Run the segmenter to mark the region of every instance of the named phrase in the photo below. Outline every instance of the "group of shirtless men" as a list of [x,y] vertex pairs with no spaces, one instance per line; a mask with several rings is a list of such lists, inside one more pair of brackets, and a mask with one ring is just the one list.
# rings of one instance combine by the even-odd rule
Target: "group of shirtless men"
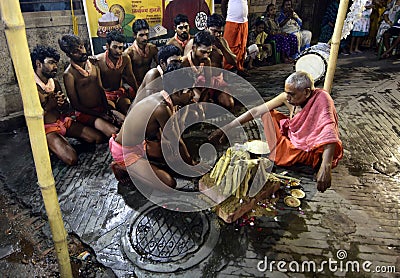
[[[125,37],[114,30],[107,35],[106,52],[89,58],[81,38],[73,35],[65,35],[59,39],[59,47],[71,60],[63,76],[67,96],[74,111],[72,115],[65,112],[69,105],[58,81],[54,79],[60,57],[56,50],[50,47],[38,46],[30,53],[41,104],[44,110],[44,123],[49,149],[68,165],[77,164],[77,153],[63,136],[77,138],[90,143],[101,143],[108,139],[113,161],[111,166],[118,181],[130,181],[133,175],[136,186],[138,181],[148,187],[164,191],[177,186],[168,163],[177,158],[179,165],[204,173],[206,168],[192,159],[180,135],[185,129],[185,120],[193,118],[200,122],[204,115],[204,109],[200,109],[205,102],[213,102],[232,112],[234,105],[234,100],[224,79],[222,69],[228,65],[236,65],[236,57],[221,34],[226,21],[217,13],[208,17],[206,30],[196,33],[192,39],[189,35],[189,25],[187,16],[180,14],[174,18],[175,36],[159,49],[149,42],[149,26],[144,19],[137,19],[132,26],[135,41],[124,51]],[[289,166],[299,163],[310,165],[316,170],[317,189],[323,192],[331,186],[331,172],[343,155],[343,147],[339,136],[337,115],[333,101],[328,92],[314,87],[314,82],[310,74],[300,71],[291,74],[285,81],[285,91],[269,101],[251,109],[221,128],[209,135],[208,139],[221,144],[225,132],[258,116],[263,120],[265,133],[271,152],[270,158],[278,166]],[[273,109],[285,105],[291,113],[289,117]],[[165,144],[170,153],[163,156]],[[157,63],[156,68],[151,68],[153,62]]]
[[[137,19],[132,26],[134,37],[134,43],[124,51],[125,39],[124,34],[114,31],[107,34],[106,52],[89,57],[82,40],[77,36],[70,34],[62,36],[59,40],[59,47],[71,60],[63,75],[66,95],[62,92],[60,84],[55,78],[60,56],[54,48],[39,45],[32,50],[31,57],[41,104],[44,110],[44,123],[49,149],[68,165],[76,165],[78,158],[77,153],[64,137],[71,137],[81,139],[89,143],[101,143],[108,139],[117,178],[123,178],[117,173],[134,164],[145,177],[146,175],[140,167],[142,160],[161,160],[162,156],[159,142],[164,126],[175,110],[174,106],[184,106],[194,101],[210,101],[215,102],[229,110],[233,110],[234,100],[227,90],[227,85],[223,80],[221,71],[214,73],[212,67],[223,69],[223,62],[235,65],[236,59],[222,35],[225,20],[218,14],[209,15],[206,30],[198,32],[192,39],[189,34],[189,25],[187,16],[180,14],[174,18],[175,36],[159,49],[149,41],[149,26],[145,19]],[[164,80],[163,75],[177,69],[190,67],[192,75],[178,76],[179,80],[188,83],[187,88],[208,85],[220,88],[222,90],[183,90],[173,93],[177,87],[176,83]],[[170,187],[175,187],[175,180],[164,170],[152,165],[153,170],[162,181]],[[178,139],[180,144],[179,149],[182,159],[190,165],[195,165],[182,140]],[[122,145],[122,137],[123,129],[131,135],[129,154]],[[136,142],[134,135],[145,130],[146,141]],[[153,113],[148,122],[144,123],[138,118]],[[70,103],[74,110],[73,114],[66,114]],[[127,112],[136,114],[124,122]],[[158,66],[151,68],[154,61]],[[159,79],[163,82],[151,82]]]

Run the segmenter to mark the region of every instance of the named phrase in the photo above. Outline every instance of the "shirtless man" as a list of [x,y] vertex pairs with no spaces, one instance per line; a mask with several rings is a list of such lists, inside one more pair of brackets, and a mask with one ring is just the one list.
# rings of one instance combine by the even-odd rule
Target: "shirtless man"
[[[214,37],[214,41],[212,47],[212,51],[210,54],[211,66],[217,68],[223,68],[223,60],[225,59],[227,63],[228,63],[234,66],[236,65],[236,55],[231,51],[227,42],[222,36],[223,32],[223,28],[225,24],[225,20],[221,15],[217,14],[213,14],[207,18],[207,31]],[[209,91],[211,99],[232,112],[234,105],[234,100],[232,96],[228,93],[228,85],[223,79],[223,73],[219,71],[213,70],[213,74],[212,78],[211,83],[214,88],[222,89],[217,91],[218,90],[210,89]],[[193,38],[188,43],[185,48],[185,55],[192,49],[193,43]]]
[[153,60],[158,64],[157,57],[157,53],[158,51],[155,45],[148,42],[149,34],[149,26],[146,20],[142,19],[138,19],[133,23],[132,27],[133,35],[135,39],[132,45],[124,51],[126,52],[131,59],[133,71],[138,84],[139,86],[142,82],[146,73],[147,73],[151,66]]
[[68,97],[73,107],[76,111],[76,117],[77,121],[95,128],[100,131],[106,136],[110,136],[119,131],[118,125],[121,125],[124,118],[118,111],[108,109],[106,96],[103,88],[101,82],[99,69],[93,65],[88,60],[88,55],[81,39],[75,35],[69,34],[64,36],[58,41],[61,49],[70,59],[71,64],[66,69],[63,76],[64,82]]
[[[171,188],[175,188],[176,182],[169,172],[152,163],[152,161],[165,161],[161,148],[161,138],[164,142],[177,142],[179,139],[179,150],[171,150],[178,156],[180,155],[182,160],[189,165],[195,164],[190,156],[184,143],[177,133],[172,132],[167,135],[164,129],[167,122],[173,114],[173,106],[178,105],[185,106],[193,101],[193,92],[190,90],[185,90],[175,91],[177,84],[176,80],[182,80],[182,82],[188,84],[179,84],[179,86],[186,87],[191,87],[195,79],[184,72],[180,71],[175,73],[180,75],[175,77],[172,71],[181,67],[180,65],[172,64],[167,67],[163,81],[164,90],[158,93],[151,95],[144,99],[130,112],[119,133],[110,137],[109,147],[114,160],[112,164],[112,168],[117,179],[122,182],[126,182],[127,176],[126,169],[133,175],[135,183],[139,182],[150,188],[156,188],[160,190],[165,191],[167,187]],[[130,135],[122,138],[124,133]],[[169,96],[168,92],[175,92]]]
[[138,90],[137,95],[133,103],[135,104],[143,99],[148,96],[157,92],[161,91],[163,87],[162,80],[156,78],[162,77],[167,68],[168,64],[181,64],[182,60],[181,53],[180,49],[174,45],[165,45],[160,48],[158,52],[158,57],[159,65],[155,68],[150,69],[146,74],[143,81]]
[[[205,102],[209,100],[209,89],[211,82],[212,73],[210,56],[212,49],[213,37],[208,31],[200,31],[194,36],[192,48],[182,59],[182,67],[190,67],[196,78],[194,93],[195,93],[194,100],[196,102]],[[205,110],[202,105],[198,105],[193,109],[185,108],[184,121],[181,122],[192,123],[205,120]]]
[[187,43],[189,42],[190,38],[189,31],[190,27],[187,15],[179,14],[174,18],[174,20],[175,36],[169,40],[166,44],[169,45],[173,45],[177,46],[180,50],[182,55],[184,54],[184,50]]
[[57,80],[53,79],[57,72],[57,64],[60,58],[59,54],[54,48],[42,46],[36,46],[33,50],[31,54],[32,65],[34,70],[34,77],[36,82],[40,100],[44,113],[44,120],[47,143],[50,150],[60,159],[65,163],[69,165],[76,165],[78,160],[78,156],[75,150],[69,143],[64,136],[80,138],[89,143],[100,143],[103,138],[102,134],[94,129],[83,125],[73,120],[69,117],[64,117],[61,113],[63,109],[68,107],[68,103],[65,96],[62,92],[60,84]]
[[125,40],[124,35],[117,31],[113,30],[107,34],[106,39],[107,40],[106,47],[107,49],[105,53],[102,53],[96,56],[98,60],[96,64],[100,70],[102,84],[105,91],[108,104],[115,109],[125,115],[126,115],[132,100],[134,99],[135,95],[129,94],[130,90],[126,91],[124,87],[122,87],[122,78],[131,87],[133,92],[137,92],[138,86],[133,71],[130,57],[125,53],[123,51]]
[[[182,67],[190,67],[197,78],[196,83],[196,87],[207,87],[210,85],[212,73],[211,70],[211,64],[210,55],[212,51],[213,36],[207,31],[200,31],[194,36],[192,48],[183,58],[182,63]],[[206,101],[207,90],[203,88],[200,95],[195,96],[196,100],[201,101]]]

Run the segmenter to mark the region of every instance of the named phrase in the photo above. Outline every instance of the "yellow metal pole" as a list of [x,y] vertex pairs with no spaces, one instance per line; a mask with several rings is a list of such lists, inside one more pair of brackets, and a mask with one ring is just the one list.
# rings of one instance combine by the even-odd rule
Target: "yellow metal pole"
[[73,31],[74,35],[78,36],[78,24],[77,19],[74,13],[73,0],[70,0],[71,9],[72,23],[73,27]]
[[72,277],[72,273],[71,268],[66,237],[67,237],[62,218],[50,162],[47,143],[44,130],[43,113],[40,103],[35,83],[33,70],[29,56],[30,56],[26,35],[25,26],[20,8],[20,4],[18,0],[9,0],[5,1],[1,0],[0,5],[1,16],[5,26],[5,31],[9,50],[12,58],[20,89],[24,108],[24,112],[28,128],[33,155],[39,184],[42,194],[51,230],[60,269],[61,277]]
[[346,16],[349,0],[340,0],[340,2],[337,16],[333,34],[332,38],[331,47],[328,65],[326,77],[325,76],[324,89],[329,93],[331,93],[332,85],[335,72],[337,63],[338,52],[339,52],[341,36],[345,18]]

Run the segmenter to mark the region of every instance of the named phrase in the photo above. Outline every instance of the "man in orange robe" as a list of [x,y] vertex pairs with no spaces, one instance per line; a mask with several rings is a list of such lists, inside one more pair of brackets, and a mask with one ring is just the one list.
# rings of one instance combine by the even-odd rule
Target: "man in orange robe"
[[[325,90],[315,88],[312,77],[307,73],[299,71],[292,74],[286,79],[284,92],[267,102],[251,109],[220,129],[213,132],[208,139],[212,140],[219,138],[220,143],[225,132],[232,128],[249,121],[261,115],[264,126],[264,130],[270,149],[270,159],[280,166],[289,166],[299,163],[313,166],[317,171],[317,189],[322,192],[331,186],[331,169],[337,166],[338,162],[343,157],[343,148],[341,140],[339,139],[338,120],[333,101],[329,94]],[[289,117],[273,109],[284,105],[289,109]]]
[[[245,77],[250,75],[244,71],[244,63],[246,52],[246,48],[248,33],[248,7],[247,0],[221,0],[221,6],[222,14],[226,20],[223,38],[224,37],[228,43],[231,50],[236,56],[237,61],[236,65],[237,73],[240,75]],[[224,63],[224,68],[228,70],[235,68],[226,61]]]

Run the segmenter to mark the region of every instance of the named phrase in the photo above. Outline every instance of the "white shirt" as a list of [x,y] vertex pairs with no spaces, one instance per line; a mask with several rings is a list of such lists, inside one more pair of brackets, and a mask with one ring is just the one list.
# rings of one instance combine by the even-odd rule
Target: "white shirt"
[[247,0],[229,0],[228,4],[226,21],[240,23],[244,23],[248,21],[248,7]]

